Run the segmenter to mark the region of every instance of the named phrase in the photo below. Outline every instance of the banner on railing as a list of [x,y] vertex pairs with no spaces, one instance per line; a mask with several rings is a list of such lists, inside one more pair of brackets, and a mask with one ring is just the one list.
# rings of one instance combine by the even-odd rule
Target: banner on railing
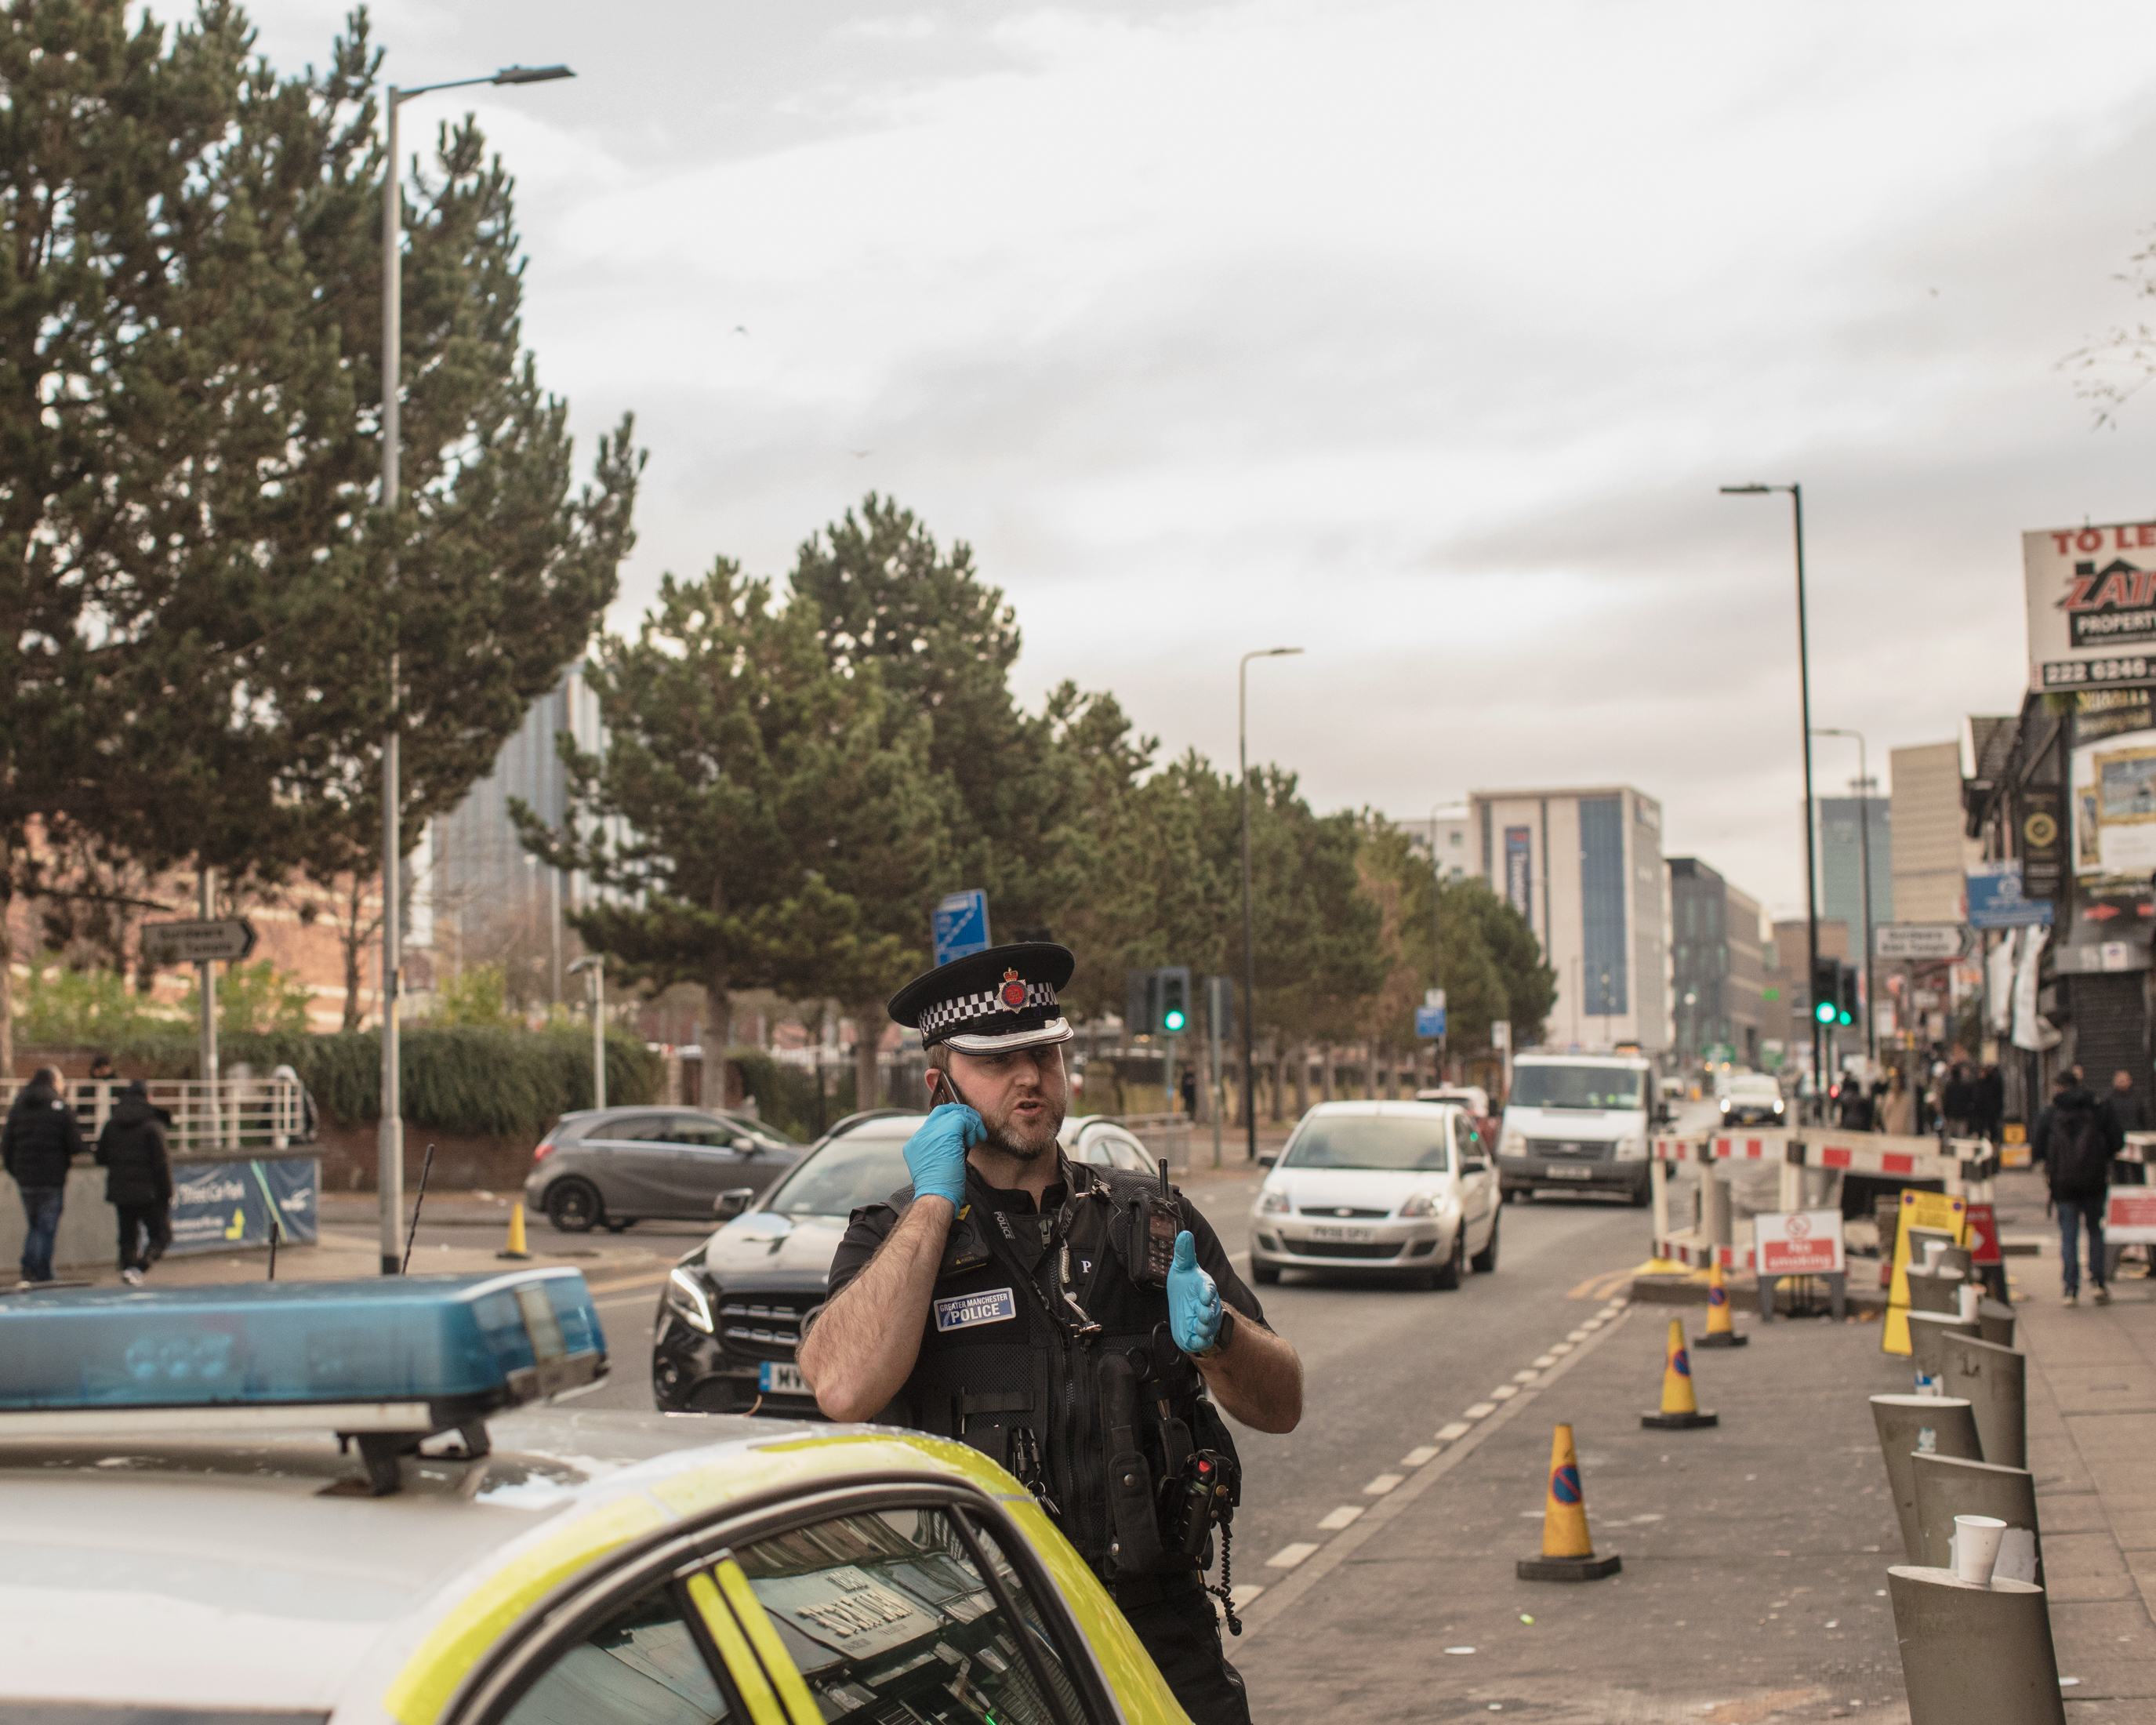
[[269,1244],[273,1215],[280,1225],[282,1244],[313,1244],[317,1240],[318,1162],[311,1157],[182,1164],[175,1169],[172,1216],[173,1254],[201,1253]]

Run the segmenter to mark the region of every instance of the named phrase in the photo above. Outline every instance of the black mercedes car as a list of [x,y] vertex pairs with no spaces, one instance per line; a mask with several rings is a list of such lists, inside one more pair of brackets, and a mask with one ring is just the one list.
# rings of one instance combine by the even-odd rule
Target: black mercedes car
[[[718,1213],[732,1218],[706,1242],[679,1260],[661,1293],[654,1336],[651,1381],[660,1410],[821,1417],[795,1363],[802,1317],[824,1298],[829,1264],[855,1209],[880,1202],[909,1183],[902,1149],[925,1116],[916,1112],[882,1109],[847,1117],[814,1145],[753,1211],[747,1192],[721,1194]],[[1137,1138],[1116,1122],[1093,1116],[1068,1118],[1059,1137],[1070,1159],[1150,1172],[1157,1166]]]

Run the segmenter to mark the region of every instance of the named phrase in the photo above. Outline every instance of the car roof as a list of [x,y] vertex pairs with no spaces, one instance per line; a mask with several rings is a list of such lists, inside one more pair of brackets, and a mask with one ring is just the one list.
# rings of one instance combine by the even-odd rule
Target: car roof
[[[781,1489],[813,1490],[862,1474],[937,1478],[1004,1493],[1009,1481],[971,1452],[894,1431],[729,1416],[593,1412],[541,1408],[490,1420],[494,1451],[481,1461],[408,1463],[403,1491],[382,1499],[329,1490],[357,1472],[329,1434],[229,1436],[186,1423],[117,1440],[9,1439],[0,1419],[0,1565],[24,1581],[7,1589],[10,1653],[0,1691],[14,1701],[134,1702],[162,1707],[326,1711],[349,1695],[389,1698],[431,1626],[482,1601],[536,1603],[535,1565],[551,1564],[550,1582],[618,1547]],[[112,1659],[114,1635],[124,1636],[129,1657]]]
[[1645,1055],[1628,1055],[1604,1053],[1543,1051],[1520,1055],[1515,1058],[1514,1067],[1528,1065],[1589,1065],[1645,1070],[1652,1065]]
[[1320,1117],[1340,1117],[1343,1116],[1419,1117],[1432,1112],[1458,1112],[1460,1105],[1456,1101],[1361,1100],[1322,1102],[1313,1105],[1302,1117],[1306,1120]]

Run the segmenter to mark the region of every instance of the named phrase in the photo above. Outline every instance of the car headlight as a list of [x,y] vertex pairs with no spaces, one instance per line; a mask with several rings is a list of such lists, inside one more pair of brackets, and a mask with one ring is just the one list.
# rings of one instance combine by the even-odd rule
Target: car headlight
[[1615,1147],[1615,1158],[1620,1160],[1643,1159],[1646,1154],[1646,1141],[1644,1135],[1635,1134],[1622,1137],[1617,1141]]
[[1398,1213],[1401,1218],[1419,1218],[1435,1214],[1447,1207],[1448,1199],[1445,1194],[1418,1193],[1409,1196],[1401,1205]]
[[693,1327],[706,1334],[715,1334],[715,1322],[709,1298],[701,1281],[690,1272],[677,1266],[670,1275],[665,1299],[666,1306]]
[[1502,1153],[1509,1156],[1522,1156],[1527,1153],[1527,1139],[1524,1132],[1517,1131],[1507,1131],[1502,1136]]
[[1718,1104],[1721,1111],[1727,1113],[1730,1111],[1732,1107],[1732,1100],[1726,1096],[1720,1099]]
[[1280,1214],[1290,1211],[1291,1204],[1287,1194],[1283,1189],[1268,1188],[1261,1191],[1257,1207],[1261,1214]]
[[1784,1112],[1784,1102],[1778,1097],[1772,1105],[1773,1111],[1779,1116]]

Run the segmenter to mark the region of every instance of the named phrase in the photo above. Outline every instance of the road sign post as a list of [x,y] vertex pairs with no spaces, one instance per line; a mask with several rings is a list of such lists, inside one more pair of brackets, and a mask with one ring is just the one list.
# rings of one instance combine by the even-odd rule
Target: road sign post
[[957,957],[985,950],[991,945],[987,896],[983,890],[972,889],[946,895],[932,915],[932,931],[935,964],[939,966]]
[[[143,925],[141,934],[144,958],[153,966],[192,964],[197,970],[200,1014],[198,1065],[202,1080],[213,1086],[219,1076],[215,963],[244,962],[254,949],[258,936],[245,918],[214,919],[214,870],[206,870],[201,874],[199,892],[200,918]],[[213,1111],[208,1128],[211,1147],[222,1146],[222,1119]]]

